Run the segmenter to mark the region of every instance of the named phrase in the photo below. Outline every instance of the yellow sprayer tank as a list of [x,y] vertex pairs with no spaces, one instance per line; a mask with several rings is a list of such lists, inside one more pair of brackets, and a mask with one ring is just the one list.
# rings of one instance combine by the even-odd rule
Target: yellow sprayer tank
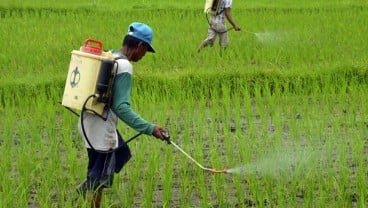
[[204,12],[211,15],[216,15],[217,13],[217,11],[222,1],[223,0],[206,0],[205,5]]
[[[63,106],[76,110],[82,110],[84,104],[89,96],[99,94],[96,87],[97,85],[102,63],[106,60],[113,62],[114,59],[111,53],[105,52],[102,51],[102,43],[98,41],[91,39],[87,39],[84,46],[81,47],[80,50],[72,50],[71,60],[69,65],[69,69],[65,85],[62,103]],[[94,111],[101,115],[102,115],[106,104],[107,103],[99,102],[97,98],[94,98],[89,100],[86,104],[86,108]],[[97,43],[98,47],[89,46],[90,42]]]

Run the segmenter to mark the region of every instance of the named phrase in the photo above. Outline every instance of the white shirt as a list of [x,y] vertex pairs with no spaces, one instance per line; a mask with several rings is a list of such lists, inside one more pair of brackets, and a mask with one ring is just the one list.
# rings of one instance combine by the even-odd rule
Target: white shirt
[[[83,124],[80,116],[78,124],[78,128],[87,148],[91,148],[88,142],[89,141],[92,145],[94,149],[104,151],[110,150],[118,147],[118,138],[116,129],[117,129],[118,118],[116,114],[110,109],[109,110],[106,121],[99,116],[93,113],[86,111],[83,114]],[[118,59],[118,74],[125,72],[132,74],[133,70],[133,67],[130,62],[126,59]],[[84,128],[88,141],[86,139],[82,127],[82,123]]]
[[225,21],[225,11],[224,13],[225,8],[231,8],[232,4],[232,0],[222,0],[219,6],[217,13],[218,14],[214,16],[211,18],[215,21],[220,21],[224,23]]

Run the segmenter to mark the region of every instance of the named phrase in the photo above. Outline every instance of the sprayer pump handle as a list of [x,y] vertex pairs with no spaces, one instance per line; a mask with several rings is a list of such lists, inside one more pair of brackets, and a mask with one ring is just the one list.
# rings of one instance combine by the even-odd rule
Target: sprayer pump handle
[[162,131],[161,133],[164,138],[165,141],[169,144],[171,144],[170,140],[170,136],[168,132]]

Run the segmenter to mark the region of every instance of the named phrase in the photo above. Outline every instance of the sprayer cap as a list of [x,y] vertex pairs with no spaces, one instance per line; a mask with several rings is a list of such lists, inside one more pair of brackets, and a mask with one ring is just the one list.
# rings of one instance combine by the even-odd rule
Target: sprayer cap
[[153,52],[154,53],[155,51],[152,45],[153,32],[151,28],[147,25],[143,23],[138,22],[134,22],[130,24],[128,28],[128,35],[130,35],[138,39],[139,39],[148,44],[149,48],[148,49],[149,52]]

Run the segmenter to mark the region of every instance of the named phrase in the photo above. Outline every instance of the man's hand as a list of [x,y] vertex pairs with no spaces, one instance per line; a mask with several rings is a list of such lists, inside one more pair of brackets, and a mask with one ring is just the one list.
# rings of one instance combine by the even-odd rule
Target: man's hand
[[153,136],[164,141],[168,141],[166,142],[170,143],[169,137],[167,131],[164,129],[158,126],[155,126],[152,134]]
[[234,25],[233,27],[235,31],[240,31],[241,29],[238,25]]

